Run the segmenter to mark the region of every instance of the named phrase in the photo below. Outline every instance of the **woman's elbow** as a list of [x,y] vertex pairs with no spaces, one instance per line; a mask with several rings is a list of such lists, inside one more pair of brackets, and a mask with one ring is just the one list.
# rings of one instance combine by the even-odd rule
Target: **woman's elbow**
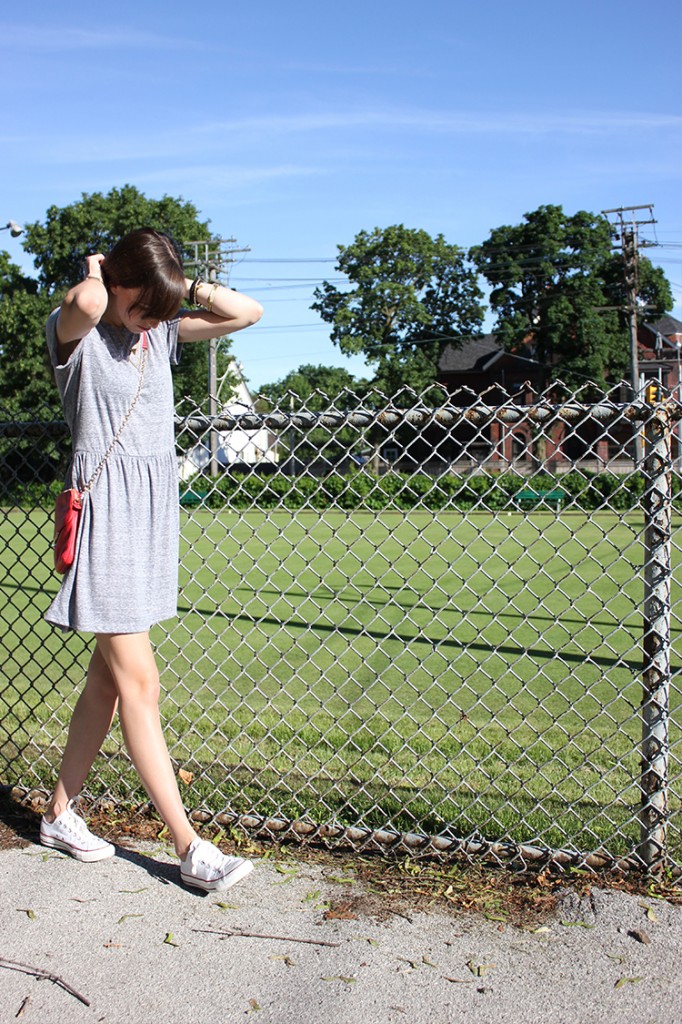
[[248,326],[251,326],[257,323],[263,315],[263,307],[257,301],[253,300],[247,315],[248,317]]
[[[95,323],[99,321],[107,306],[107,297],[105,292],[103,296],[95,295],[90,291],[86,293],[81,292],[76,297],[74,303],[78,313]],[[103,292],[105,290],[99,289]]]

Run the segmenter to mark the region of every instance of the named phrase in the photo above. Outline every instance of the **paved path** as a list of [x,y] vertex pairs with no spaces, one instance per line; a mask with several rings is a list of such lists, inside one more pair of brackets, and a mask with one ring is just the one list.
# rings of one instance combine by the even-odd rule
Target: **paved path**
[[[0,851],[0,957],[56,974],[90,1001],[89,1007],[59,985],[8,968],[0,970],[0,1021],[27,1024],[231,1024],[247,1020],[259,1024],[521,1024],[682,1024],[682,907],[612,891],[594,891],[589,899],[565,894],[553,918],[535,932],[453,912],[387,914],[383,920],[353,912],[363,905],[360,883],[341,879],[329,865],[262,860],[249,878],[225,894],[199,895],[180,886],[176,866],[158,845],[138,843],[109,861],[87,866],[37,846]],[[213,933],[230,929],[284,938],[226,937]]]

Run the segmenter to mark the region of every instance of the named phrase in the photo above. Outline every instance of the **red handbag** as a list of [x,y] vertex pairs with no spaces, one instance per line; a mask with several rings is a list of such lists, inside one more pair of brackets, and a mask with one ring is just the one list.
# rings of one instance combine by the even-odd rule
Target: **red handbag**
[[73,488],[64,491],[59,494],[56,501],[54,535],[54,561],[56,572],[63,574],[74,563],[78,525],[82,509],[83,493]]
[[92,488],[118,441],[140,396],[143,380],[148,348],[147,332],[141,332],[141,347],[142,351],[137,390],[129,409],[119,428],[116,432],[107,450],[90,479],[84,486],[82,491],[75,488],[65,490],[59,494],[56,501],[53,551],[55,570],[62,575],[71,567],[75,559],[78,526],[85,496]]

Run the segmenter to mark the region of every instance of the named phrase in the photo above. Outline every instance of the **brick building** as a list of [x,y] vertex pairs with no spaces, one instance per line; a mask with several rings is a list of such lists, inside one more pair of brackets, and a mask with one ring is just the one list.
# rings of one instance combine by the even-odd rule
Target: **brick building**
[[[544,388],[545,375],[542,367],[532,358],[530,346],[526,354],[505,352],[492,334],[470,340],[460,347],[447,346],[441,358],[438,381],[449,393],[451,402],[459,406],[466,406],[481,398],[489,406],[513,403],[522,406],[536,403]],[[464,458],[500,469],[512,465],[519,469],[531,471],[538,462],[537,446],[533,444],[532,424],[528,421],[507,425],[495,420],[483,427],[474,429],[467,424],[458,427],[451,440],[449,455],[454,460]],[[542,461],[546,468],[559,471],[576,461],[595,463],[595,469],[611,463],[631,441],[626,426],[608,431],[593,421],[569,427],[561,421],[549,427],[542,452]],[[666,316],[655,322],[641,324],[638,333],[638,360],[641,389],[653,379],[660,383],[664,395],[682,400],[682,323],[671,316]],[[628,401],[630,389],[624,386],[619,400]]]

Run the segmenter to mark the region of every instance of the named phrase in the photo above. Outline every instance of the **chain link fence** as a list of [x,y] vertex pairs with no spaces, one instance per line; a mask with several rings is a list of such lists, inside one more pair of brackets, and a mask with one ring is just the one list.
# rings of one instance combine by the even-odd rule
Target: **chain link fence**
[[[237,411],[213,418],[179,407],[177,425],[181,528],[179,616],[153,629],[164,685],[162,716],[185,802],[197,818],[268,835],[371,847],[484,855],[519,868],[542,860],[593,867],[655,867],[680,861],[680,622],[675,603],[680,579],[680,406],[672,401],[624,403],[618,393],[592,402],[593,389],[556,399],[556,391],[531,405],[460,394],[382,395],[290,397],[271,412]],[[91,638],[51,630],[41,617],[60,584],[51,567],[52,508],[68,458],[68,438],[63,423],[11,419],[0,410],[0,778],[6,786],[45,791],[52,785],[73,704],[84,679]],[[104,801],[144,801],[115,727],[89,782],[89,797]]]

